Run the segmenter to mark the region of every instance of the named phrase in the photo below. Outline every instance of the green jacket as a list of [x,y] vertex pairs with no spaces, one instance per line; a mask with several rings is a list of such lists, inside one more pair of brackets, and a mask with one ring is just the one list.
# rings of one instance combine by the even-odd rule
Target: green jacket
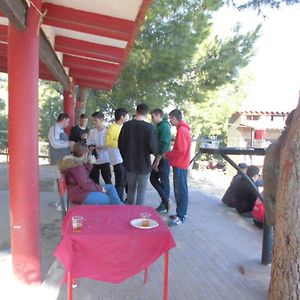
[[157,124],[156,128],[158,140],[158,147],[157,154],[159,155],[163,155],[165,152],[170,151],[171,147],[171,136],[170,125],[167,120],[163,119],[160,123]]

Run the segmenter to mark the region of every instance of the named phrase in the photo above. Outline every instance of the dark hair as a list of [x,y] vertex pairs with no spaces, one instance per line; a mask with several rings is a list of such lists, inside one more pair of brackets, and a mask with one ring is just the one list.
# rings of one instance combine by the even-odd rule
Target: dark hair
[[137,106],[136,112],[141,115],[146,116],[148,113],[149,109],[147,105],[143,103],[139,104]]
[[122,108],[117,108],[114,113],[115,119],[115,121],[118,121],[123,115],[123,117],[127,115],[128,113],[128,111]]
[[84,113],[83,112],[80,116],[80,119],[88,119],[88,115]]
[[80,141],[76,143],[75,143],[73,147],[73,155],[76,157],[80,157],[84,154],[88,152],[88,147],[84,142]]
[[182,120],[182,114],[180,110],[176,109],[172,110],[169,114],[170,117],[175,117],[178,121]]
[[65,119],[70,119],[69,115],[65,113],[61,113],[58,115],[57,122],[59,122]]
[[256,166],[252,165],[250,166],[249,166],[246,172],[247,175],[251,178],[256,175],[259,175],[259,168]]
[[104,114],[102,112],[98,111],[96,113],[95,111],[92,115],[93,118],[102,119],[103,121],[104,117]]
[[154,114],[155,115],[160,115],[161,118],[163,118],[164,114],[162,110],[158,108],[153,110],[149,113],[152,115]]

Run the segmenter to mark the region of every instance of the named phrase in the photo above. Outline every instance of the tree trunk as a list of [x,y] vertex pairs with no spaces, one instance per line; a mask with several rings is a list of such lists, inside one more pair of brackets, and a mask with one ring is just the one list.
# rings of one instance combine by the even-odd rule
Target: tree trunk
[[280,153],[280,165],[278,186],[276,196],[275,217],[274,240],[271,279],[269,290],[269,300],[300,299],[300,107],[299,102],[292,119],[291,125],[285,141],[281,146]]
[[79,87],[79,96],[77,102],[76,100],[75,117],[75,124],[78,124],[80,115],[83,113],[85,113],[87,99],[88,99],[90,92],[90,88],[83,87]]

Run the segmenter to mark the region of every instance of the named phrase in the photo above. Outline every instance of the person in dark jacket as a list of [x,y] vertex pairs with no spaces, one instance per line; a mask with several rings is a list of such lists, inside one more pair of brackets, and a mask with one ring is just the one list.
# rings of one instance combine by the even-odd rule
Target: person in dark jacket
[[69,140],[75,142],[82,141],[86,143],[86,141],[88,137],[89,132],[89,128],[87,127],[88,117],[86,114],[81,114],[79,120],[79,124],[71,128]]
[[[244,214],[246,216],[252,216],[251,212],[252,212],[254,205],[257,196],[250,184],[245,178],[242,178],[238,184],[237,187],[235,198],[236,198],[236,209],[240,214]],[[252,165],[250,166],[249,166],[246,173],[251,180],[252,180],[254,184],[255,182],[259,177],[259,168],[256,166]]]
[[170,112],[169,115],[170,122],[172,126],[176,126],[177,131],[173,147],[171,151],[165,153],[165,156],[169,161],[173,169],[173,176],[174,194],[176,202],[176,215],[170,217],[169,226],[179,225],[185,222],[186,218],[187,211],[188,205],[188,192],[187,177],[187,173],[190,163],[191,137],[190,128],[188,124],[182,120],[182,114],[180,110],[176,109]]
[[155,154],[157,150],[157,138],[154,126],[146,121],[146,118],[149,110],[147,104],[138,104],[135,117],[132,120],[125,122],[121,130],[118,141],[118,146],[123,159],[123,163],[126,171],[127,185],[128,185],[127,202],[131,204],[143,205],[145,197],[145,193],[148,179],[151,171],[151,165],[150,154]]
[[170,125],[167,120],[163,118],[165,113],[160,109],[155,109],[150,112],[152,118],[152,122],[156,125],[156,130],[158,141],[158,146],[157,153],[153,162],[152,166],[152,170],[150,176],[150,181],[151,183],[158,193],[161,199],[161,203],[156,209],[157,212],[168,212],[169,208],[170,187],[169,176],[170,172],[170,168],[169,161],[162,156],[168,151],[170,151],[171,140],[171,136]]
[[89,176],[93,165],[88,162],[87,163],[88,147],[84,142],[77,142],[73,148],[73,155],[69,155],[64,157],[60,162],[59,167],[61,173],[65,174],[67,183],[67,189],[70,200],[74,203],[79,204],[106,205],[111,204],[118,205],[122,204],[120,199],[115,188],[112,184],[106,184],[102,187],[94,182]]
[[[238,172],[232,179],[230,185],[221,199],[223,203],[230,207],[235,208],[236,204],[235,202],[236,202],[235,194],[236,194],[237,187],[243,176]],[[246,173],[248,166],[248,165],[244,163],[240,163],[239,166],[241,170],[245,173]]]

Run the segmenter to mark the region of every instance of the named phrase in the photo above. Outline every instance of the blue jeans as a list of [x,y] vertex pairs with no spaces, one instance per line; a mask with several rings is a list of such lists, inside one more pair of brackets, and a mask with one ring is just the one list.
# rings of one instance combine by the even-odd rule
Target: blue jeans
[[114,205],[118,205],[122,204],[122,203],[119,197],[115,188],[112,184],[106,184],[103,186],[107,192],[106,193],[100,192],[90,192],[87,196],[83,202],[84,205],[108,205],[112,204]]
[[170,184],[169,180],[170,168],[169,161],[166,159],[161,158],[161,159],[158,166],[158,172],[152,169],[152,171],[150,175],[150,181],[153,187],[155,188],[159,195],[163,204],[167,207],[168,207],[168,203],[170,195]]
[[[139,174],[130,172],[126,172],[126,174],[128,189],[127,198],[128,204],[133,205],[142,205],[144,204],[146,188],[148,179],[149,178],[149,174]],[[136,197],[136,202],[135,199],[135,195]]]
[[187,171],[188,170],[175,167],[173,167],[173,174],[174,194],[177,206],[176,210],[177,216],[181,219],[185,219],[186,217],[187,210],[188,206],[188,196],[187,175]]

